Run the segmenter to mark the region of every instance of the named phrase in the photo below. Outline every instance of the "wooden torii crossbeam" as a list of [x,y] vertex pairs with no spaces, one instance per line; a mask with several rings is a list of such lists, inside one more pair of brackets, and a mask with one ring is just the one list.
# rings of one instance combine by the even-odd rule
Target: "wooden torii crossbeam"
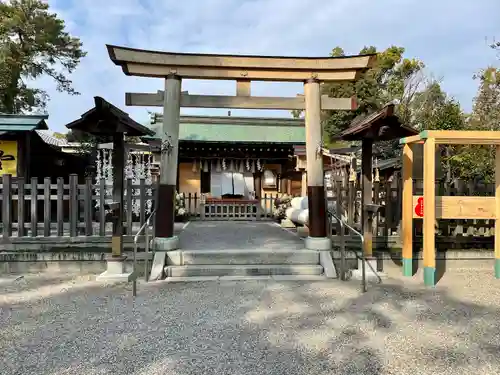
[[[181,107],[195,108],[217,108],[240,109],[256,109],[279,110],[305,110],[305,99],[303,95],[299,95],[296,97],[260,97],[243,95],[235,96],[213,95],[192,95],[184,91],[181,93],[180,104]],[[156,93],[125,93],[125,104],[128,106],[150,106],[163,107],[164,103],[164,91],[159,91]],[[357,102],[355,97],[349,98],[332,98],[325,95],[321,95],[321,110],[353,110],[357,109]]]
[[[428,286],[434,286],[436,282],[435,273],[436,269],[435,228],[435,219],[495,219],[495,277],[500,280],[500,132],[496,131],[424,131],[419,134],[401,139],[399,143],[404,145],[403,152],[403,181],[402,236],[403,250],[402,254],[403,276],[413,276],[413,218],[423,218],[423,247],[424,283]],[[448,196],[436,196],[435,187],[435,158],[436,148],[438,144],[485,145],[496,145],[495,168],[495,197]],[[423,197],[413,195],[413,146],[417,143],[423,143],[424,151],[424,182]]]
[[[179,243],[173,233],[174,194],[177,176],[179,122],[180,107],[269,109],[305,109],[308,199],[310,223],[310,235],[305,242],[308,249],[331,250],[331,241],[327,233],[323,165],[321,152],[322,142],[321,109],[342,109],[351,110],[357,107],[352,97],[343,99],[322,97],[320,87],[321,82],[346,81],[356,80],[362,72],[370,68],[376,60],[376,54],[335,57],[286,57],[197,54],[162,52],[107,45],[110,58],[116,65],[120,66],[126,75],[165,78],[165,93],[142,94],[138,93],[127,93],[126,100],[129,105],[163,106],[164,110],[163,118],[159,196],[156,217],[156,236],[154,245],[157,251],[175,249]],[[213,96],[191,95],[181,92],[181,79],[236,80],[236,96]],[[304,96],[295,98],[251,97],[251,81],[304,82]]]

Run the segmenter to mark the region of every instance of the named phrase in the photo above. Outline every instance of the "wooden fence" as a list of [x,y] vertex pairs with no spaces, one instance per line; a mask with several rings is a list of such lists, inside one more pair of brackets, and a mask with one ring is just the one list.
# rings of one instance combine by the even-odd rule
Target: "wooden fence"
[[[494,230],[494,220],[483,220],[471,219],[469,220],[436,220],[436,228],[437,242],[446,247],[474,247],[489,248],[493,246]],[[381,205],[381,209],[374,219],[373,232],[375,236],[385,237],[398,236],[400,231],[402,199],[402,180],[396,177],[392,182],[373,182],[373,203]],[[338,181],[333,183],[327,194],[328,199],[338,212],[344,212],[347,217],[347,222],[352,226],[360,228],[361,224],[361,187],[359,183],[343,181]],[[436,195],[459,196],[494,196],[494,184],[475,183],[471,181],[464,181],[458,180],[449,185],[442,182],[436,182]],[[414,218],[414,237],[418,243],[421,239],[423,220]],[[413,195],[423,195],[423,184],[421,180],[414,180]],[[334,233],[339,230],[338,226],[334,229]]]
[[[110,186],[102,179],[97,185],[89,178],[79,185],[77,175],[70,175],[69,180],[45,178],[41,180],[36,178],[26,181],[22,178],[14,178],[9,175],[3,175],[0,187],[2,238],[6,241],[13,238],[68,237],[91,236],[110,237],[112,228],[111,217],[105,209],[105,203],[110,200]],[[190,220],[249,220],[270,219],[274,217],[276,199],[284,194],[264,194],[260,200],[234,201],[212,199],[189,193],[183,194],[185,208]],[[397,235],[400,227],[402,186],[401,180],[397,178],[390,182],[373,182],[373,201],[383,207],[374,220],[374,235],[387,237]],[[131,180],[127,180],[125,186],[124,235],[132,237],[147,218],[147,210],[154,207],[156,184],[148,185],[143,179],[136,184]],[[436,225],[437,234],[443,238],[449,238],[449,242],[456,242],[460,239],[488,245],[492,243],[494,233],[492,220],[439,220]],[[345,212],[349,223],[359,227],[361,215],[361,188],[357,182],[336,181],[326,193],[331,204],[337,208],[337,212]],[[436,184],[439,195],[493,195],[494,186],[461,181],[457,181],[453,185]],[[415,238],[420,237],[422,232],[422,220],[414,219]],[[422,194],[422,182],[417,180],[414,186],[414,195]],[[131,209],[134,205],[138,206],[135,210]]]
[[[103,179],[96,185],[90,177],[85,179],[85,183],[79,185],[77,175],[71,175],[66,183],[62,177],[54,180],[45,177],[41,182],[38,178],[33,178],[26,182],[24,178],[14,178],[9,175],[3,175],[0,187],[2,239],[7,240],[14,237],[66,237],[93,236],[110,237],[112,232],[112,220],[110,212],[106,210],[106,204],[111,201],[111,186]],[[202,199],[198,194],[182,194],[184,198],[184,208],[189,219],[224,220],[254,220],[269,219],[273,217],[275,200],[282,194],[271,195],[265,194],[260,201],[235,201]],[[153,209],[157,184],[147,185],[145,180],[140,180],[139,184],[135,184],[129,178],[125,184],[124,207],[124,234],[128,236],[135,235],[147,218],[148,213]]]

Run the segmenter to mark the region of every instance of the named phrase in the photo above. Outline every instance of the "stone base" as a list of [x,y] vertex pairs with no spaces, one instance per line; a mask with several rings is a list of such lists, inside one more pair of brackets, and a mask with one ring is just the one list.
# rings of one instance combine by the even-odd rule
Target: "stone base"
[[154,253],[154,257],[153,261],[150,275],[148,279],[150,281],[155,281],[163,279],[164,272],[164,268],[167,264],[167,252],[165,251],[157,251]]
[[302,238],[307,237],[308,237],[309,233],[309,231],[308,227],[304,226],[299,226],[296,228],[296,232],[298,236]]
[[152,242],[152,249],[155,251],[168,251],[175,250],[179,248],[179,239],[176,235],[171,237],[155,237]]
[[296,227],[294,223],[291,220],[287,219],[282,219],[281,222],[281,227],[284,228],[294,228]]
[[322,251],[319,253],[320,257],[320,263],[324,270],[324,276],[327,278],[337,278],[337,274],[330,251]]
[[[365,263],[366,279],[368,281],[379,281],[379,277],[381,278],[385,277],[385,274],[377,271],[377,258],[365,258],[366,265]],[[362,261],[361,259],[358,259],[358,269],[352,270],[350,272],[350,278],[356,280],[361,280],[363,276]]]
[[107,268],[105,272],[101,273],[96,279],[98,281],[110,281],[114,282],[117,281],[124,281],[128,282],[137,279],[137,275],[133,272],[126,272],[125,265],[126,256],[116,257],[108,256],[106,260],[107,264]]
[[332,248],[332,243],[330,238],[328,237],[310,237],[310,236],[305,239],[305,245],[306,249],[313,250],[331,250]]

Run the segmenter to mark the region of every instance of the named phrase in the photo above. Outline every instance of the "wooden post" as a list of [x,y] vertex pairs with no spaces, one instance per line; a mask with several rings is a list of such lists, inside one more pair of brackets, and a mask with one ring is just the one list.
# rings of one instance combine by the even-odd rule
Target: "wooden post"
[[[160,173],[158,193],[157,210],[155,220],[156,224],[155,235],[158,238],[170,238],[174,236],[175,193],[177,183],[178,161],[178,145],[180,106],[181,84],[181,78],[174,75],[168,75],[165,81],[164,110],[162,125],[162,133],[161,135],[162,145],[160,165]],[[175,244],[174,248],[178,247]]]
[[423,230],[423,252],[424,274],[424,282],[426,286],[435,286],[435,222],[436,218],[435,207],[435,154],[436,150],[434,138],[428,138],[424,144],[424,207]]
[[32,177],[31,180],[31,223],[30,221],[31,227],[31,237],[35,237],[39,234],[37,232],[38,226],[37,208],[38,203],[37,198],[38,200],[38,178],[36,177]]
[[113,202],[118,204],[113,213],[114,218],[113,223],[112,246],[112,258],[122,258],[123,252],[123,212],[124,178],[125,156],[125,145],[123,133],[118,133],[113,135],[113,152],[112,156],[113,166],[113,185],[112,192]]
[[49,177],[45,177],[44,180],[44,231],[44,236],[47,237],[51,235],[51,178]]
[[330,247],[330,241],[326,229],[326,212],[322,147],[322,130],[320,114],[321,113],[320,98],[320,84],[318,80],[311,79],[305,82],[304,90],[305,94],[305,109],[306,153],[307,183],[308,206],[309,212],[309,237],[306,243],[306,248],[325,249]]
[[[18,191],[18,224],[17,222],[18,228],[18,237],[23,237],[25,234],[25,181],[26,181],[24,177],[20,177],[17,179]],[[62,198],[62,193],[61,196]]]
[[2,177],[2,210],[3,232],[3,237],[7,242],[12,235],[12,193],[11,174],[4,174]]
[[373,203],[372,198],[373,191],[372,176],[372,159],[373,139],[364,139],[362,142],[362,160],[361,164],[362,172],[361,180],[362,186],[362,201],[361,206],[362,226],[362,230],[364,238],[364,248],[363,250],[366,258],[371,258],[373,255],[373,245],[372,222],[370,215],[366,209],[366,205]]
[[[405,144],[403,148],[403,185],[402,208],[402,256],[403,276],[413,276],[413,194],[413,179],[412,175],[413,169],[413,150],[411,144]],[[386,208],[390,204],[386,201]]]
[[495,217],[495,233],[494,240],[495,262],[495,278],[500,279],[500,146],[496,146],[495,163],[495,198],[496,202]]
[[255,195],[255,199],[258,199],[260,203],[260,200],[262,192],[262,172],[255,172],[254,175],[254,183]]
[[57,177],[57,208],[56,219],[57,221],[56,226],[56,230],[57,236],[63,236],[64,232],[64,179],[61,177]]
[[304,170],[301,175],[301,196],[303,197],[307,196],[307,172]]

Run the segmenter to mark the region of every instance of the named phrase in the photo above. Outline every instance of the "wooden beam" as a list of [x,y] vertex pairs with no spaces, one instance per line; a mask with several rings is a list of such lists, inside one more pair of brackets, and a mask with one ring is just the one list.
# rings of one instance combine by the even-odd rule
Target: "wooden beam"
[[150,65],[168,66],[209,68],[228,69],[262,69],[267,70],[274,69],[278,71],[291,70],[309,70],[313,71],[330,70],[363,69],[370,68],[374,64],[377,54],[347,56],[341,57],[287,57],[265,56],[197,54],[164,52],[139,49],[110,45],[107,45],[108,53],[110,58],[115,64],[120,65],[131,63]]
[[[297,97],[262,97],[240,96],[202,95],[190,95],[184,92],[181,96],[181,107],[202,108],[219,108],[242,109],[261,109],[284,110],[301,110],[305,109],[305,100],[303,96]],[[125,93],[125,102],[127,106],[152,106],[159,107],[163,106],[163,91],[157,93]],[[358,107],[355,98],[333,98],[323,95],[321,98],[321,110],[354,110]]]
[[500,279],[500,146],[496,146],[495,165],[495,204],[494,202],[496,218],[495,223],[494,251],[495,257],[495,267],[494,265],[495,278]]
[[[462,196],[438,196],[435,200],[435,209],[436,219],[477,219],[484,220],[496,218],[496,212],[495,197]],[[419,196],[413,196],[412,199],[413,204],[412,209],[413,218],[423,218],[415,212],[415,209],[419,203],[418,200],[423,197]],[[424,217],[427,212],[427,205],[424,208]]]
[[403,273],[404,276],[413,276],[413,215],[415,205],[413,195],[413,150],[411,145],[405,144],[403,148],[403,164],[402,168],[403,178],[402,217],[402,251]]
[[236,95],[239,96],[250,97],[251,95],[251,81],[247,80],[237,80],[236,83]]
[[466,145],[470,144],[487,145],[500,145],[500,132],[496,131],[438,131],[430,130],[428,131],[424,131],[419,134],[420,139],[426,139],[433,138],[436,144],[455,144]]
[[201,79],[230,80],[245,79],[257,81],[266,81],[303,82],[309,79],[314,79],[325,82],[330,81],[355,81],[357,70],[308,71],[306,70],[285,70],[245,69],[232,69],[206,68],[159,65],[149,65],[133,63],[127,63],[121,66],[125,74],[133,76],[150,77],[163,78],[170,75],[176,75],[183,78],[190,79]]
[[435,254],[435,223],[436,219],[435,200],[435,154],[436,150],[435,143],[433,138],[428,138],[424,144],[424,187],[423,191],[424,195],[424,207],[423,230],[423,254],[424,276],[424,284],[427,286],[435,286],[435,273],[436,269]]

